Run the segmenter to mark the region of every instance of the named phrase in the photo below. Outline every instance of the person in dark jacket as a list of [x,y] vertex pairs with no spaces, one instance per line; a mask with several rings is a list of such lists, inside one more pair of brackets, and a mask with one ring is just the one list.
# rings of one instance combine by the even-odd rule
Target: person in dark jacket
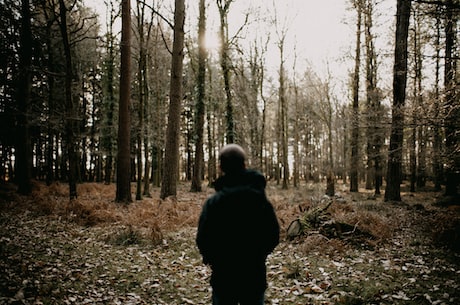
[[211,267],[212,272],[211,279],[213,305],[263,305],[265,291],[267,286],[265,261],[268,255],[272,252],[279,242],[279,224],[272,205],[267,198],[265,191],[266,181],[263,175],[256,171],[245,169],[245,152],[239,145],[230,144],[223,147],[219,155],[220,167],[222,174],[214,183],[216,193],[206,200],[200,216],[196,240],[198,247],[203,258],[203,262]]

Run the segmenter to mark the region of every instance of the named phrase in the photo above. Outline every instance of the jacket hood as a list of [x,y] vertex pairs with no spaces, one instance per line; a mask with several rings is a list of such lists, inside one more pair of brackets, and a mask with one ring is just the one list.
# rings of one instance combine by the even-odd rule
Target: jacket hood
[[253,170],[243,170],[243,171],[229,175],[224,175],[218,178],[214,183],[214,187],[216,191],[220,191],[224,188],[230,187],[247,186],[257,189],[264,190],[266,186],[266,180],[264,176],[260,172]]

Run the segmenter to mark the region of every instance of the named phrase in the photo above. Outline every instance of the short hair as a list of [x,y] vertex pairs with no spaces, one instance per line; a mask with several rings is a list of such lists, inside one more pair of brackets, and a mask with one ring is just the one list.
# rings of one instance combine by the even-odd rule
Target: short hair
[[226,174],[238,172],[244,169],[245,167],[246,154],[242,147],[236,144],[228,144],[221,149],[219,153],[219,158],[221,170]]

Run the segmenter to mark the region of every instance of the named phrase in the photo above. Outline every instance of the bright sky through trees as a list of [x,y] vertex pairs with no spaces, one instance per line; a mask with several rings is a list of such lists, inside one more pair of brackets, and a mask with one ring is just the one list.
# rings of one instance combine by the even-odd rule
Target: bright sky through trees
[[[270,40],[266,57],[266,67],[269,73],[275,75],[279,66],[279,52],[277,46],[277,31],[274,21],[276,16],[278,26],[278,32],[284,29],[286,33],[285,55],[286,68],[292,71],[293,59],[297,56],[296,65],[297,76],[308,66],[325,79],[329,72],[338,86],[343,87],[342,93],[348,81],[348,77],[353,61],[352,56],[355,37],[355,12],[349,9],[351,5],[349,0],[246,0],[235,0],[231,5],[228,21],[229,25],[229,37],[233,36],[244,23],[245,15],[249,13],[248,22],[244,30],[240,32],[238,43],[243,48],[254,42],[254,37],[258,37],[261,42],[269,36]],[[376,29],[387,32],[376,33],[377,39],[376,43],[378,48],[388,49],[380,53],[388,55],[392,39],[390,35],[394,17],[394,1],[380,1],[376,10],[382,13],[377,15]],[[210,49],[216,51],[220,42],[218,41],[219,17],[215,0],[207,0],[207,43]],[[194,0],[186,0],[186,34],[195,37],[197,32],[198,16],[198,2]],[[174,5],[174,0],[154,1],[156,7],[163,16],[172,20]],[[104,29],[106,7],[103,0],[86,0],[87,5],[94,8],[101,16],[102,29]],[[135,9],[135,0],[132,0],[132,9]],[[151,6],[151,1],[146,2]]]

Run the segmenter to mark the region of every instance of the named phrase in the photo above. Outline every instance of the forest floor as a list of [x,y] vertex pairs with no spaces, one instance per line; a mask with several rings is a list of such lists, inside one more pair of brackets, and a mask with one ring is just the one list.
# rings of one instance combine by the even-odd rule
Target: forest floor
[[[83,184],[78,187],[79,199],[69,203],[66,185],[55,184],[49,187],[36,183],[32,197],[18,197],[11,186],[1,185],[0,193],[0,304],[210,304],[209,269],[203,265],[194,241],[198,216],[203,202],[213,191],[208,189],[201,193],[190,193],[188,184],[181,184],[177,199],[160,200],[156,188],[150,197],[125,206],[114,203],[115,185]],[[318,218],[318,222],[302,235],[290,240],[286,239],[286,231],[290,223],[312,209],[321,207],[323,186],[310,184],[287,190],[270,183],[266,190],[279,218],[283,233],[281,242],[267,261],[268,286],[265,304],[460,304],[460,205],[439,205],[442,195],[434,192],[402,193],[402,203],[385,203],[381,197],[374,197],[370,191],[362,190],[358,193],[348,194],[346,186],[338,185],[339,192],[326,212]],[[323,224],[349,224],[353,229],[346,232],[325,232]]]

